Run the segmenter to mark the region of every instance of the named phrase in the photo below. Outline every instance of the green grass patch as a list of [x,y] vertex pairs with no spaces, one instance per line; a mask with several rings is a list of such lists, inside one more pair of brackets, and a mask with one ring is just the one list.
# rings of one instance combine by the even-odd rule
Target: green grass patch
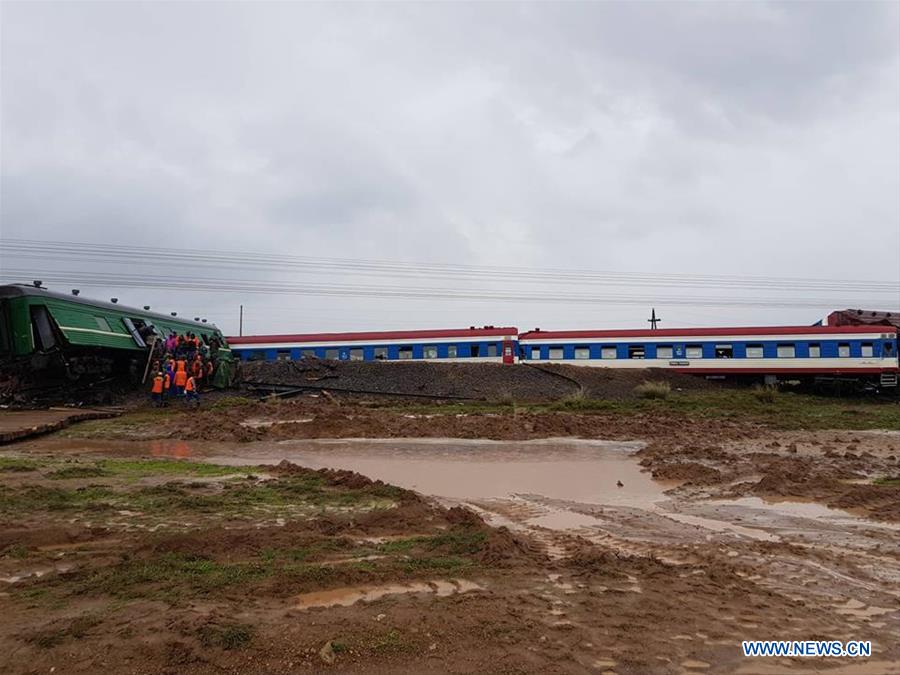
[[169,475],[180,475],[196,477],[217,477],[250,473],[251,467],[238,467],[183,460],[170,459],[148,460],[130,460],[111,459],[98,462],[97,466],[108,474],[133,478],[139,478]]
[[18,472],[29,472],[38,470],[43,464],[34,460],[9,457],[0,457],[0,472],[7,472],[11,473]]
[[464,555],[477,553],[481,550],[486,540],[486,534],[481,531],[457,528],[431,536],[423,536],[392,540],[378,545],[377,550],[383,553],[406,553],[414,550],[437,551],[453,555]]
[[39,631],[25,639],[41,649],[50,649],[59,645],[70,639],[83,639],[90,630],[101,623],[101,619],[95,615],[85,614],[69,621],[67,625],[57,628]]
[[71,479],[99,477],[107,476],[111,473],[98,465],[73,465],[54,470],[46,474],[46,477],[54,480]]
[[900,487],[900,476],[885,476],[887,477],[882,477],[875,480],[874,483],[876,485],[894,487]]
[[90,486],[74,489],[55,488],[31,485],[16,489],[0,486],[0,511],[9,512],[58,511],[78,509],[94,509],[99,510],[113,508],[118,495],[106,486]]

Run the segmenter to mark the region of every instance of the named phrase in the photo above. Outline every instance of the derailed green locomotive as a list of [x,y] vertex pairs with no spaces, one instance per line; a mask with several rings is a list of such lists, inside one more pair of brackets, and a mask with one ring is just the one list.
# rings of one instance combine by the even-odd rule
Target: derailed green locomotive
[[0,371],[20,377],[26,374],[64,374],[68,380],[93,379],[128,374],[134,381],[142,376],[153,340],[162,340],[173,331],[179,334],[194,333],[205,343],[216,347],[217,360],[231,362],[230,350],[223,335],[214,324],[189,321],[162,314],[82,297],[75,292],[68,294],[51,291],[36,282],[32,285],[18,284],[0,286]]

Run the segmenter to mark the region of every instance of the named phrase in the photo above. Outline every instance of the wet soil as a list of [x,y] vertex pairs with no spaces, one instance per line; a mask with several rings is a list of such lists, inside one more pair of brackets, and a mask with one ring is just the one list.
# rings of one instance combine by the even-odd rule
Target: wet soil
[[[483,410],[392,408],[317,399],[281,405],[252,403],[196,413],[144,412],[111,421],[86,422],[56,435],[10,446],[0,459],[0,601],[9,609],[0,616],[0,669],[11,672],[254,672],[436,672],[663,673],[900,672],[900,487],[888,478],[899,475],[900,435],[889,431],[778,430],[761,424],[755,416],[708,417],[655,411]],[[868,660],[744,659],[739,641],[748,639],[872,639],[874,655]]]

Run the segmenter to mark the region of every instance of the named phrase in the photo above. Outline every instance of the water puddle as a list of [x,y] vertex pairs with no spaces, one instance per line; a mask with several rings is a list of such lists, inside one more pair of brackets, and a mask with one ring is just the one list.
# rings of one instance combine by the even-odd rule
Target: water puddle
[[40,578],[51,573],[63,573],[72,569],[74,565],[56,565],[58,566],[43,568],[38,568],[30,570],[24,570],[12,575],[5,577],[0,577],[0,582],[10,584],[14,584],[30,578]]
[[260,418],[250,418],[239,423],[243,427],[255,429],[267,428],[279,425],[308,423],[312,422],[314,418],[310,417],[302,418],[282,420],[268,420]]
[[440,597],[444,597],[485,589],[477,583],[463,579],[454,579],[449,581],[443,580],[433,580],[425,582],[413,582],[405,584],[396,584],[376,586],[364,586],[340,588],[303,594],[297,597],[296,607],[302,610],[340,606],[350,606],[358,602],[370,602],[391,595],[414,594],[421,593],[432,594]]
[[780,516],[808,519],[820,521],[829,521],[840,525],[861,526],[893,530],[900,530],[900,525],[893,523],[885,523],[863,518],[851,512],[841,509],[831,508],[820,503],[803,500],[775,499],[764,499],[757,497],[744,497],[728,500],[713,500],[708,503],[715,507],[734,507],[760,511]]

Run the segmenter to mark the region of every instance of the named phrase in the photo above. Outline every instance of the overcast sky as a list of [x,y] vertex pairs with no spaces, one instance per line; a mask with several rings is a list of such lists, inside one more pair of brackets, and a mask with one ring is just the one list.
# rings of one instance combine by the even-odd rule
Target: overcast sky
[[[3,2],[2,7],[2,132],[0,216],[3,237],[388,260],[590,270],[898,281],[900,277],[900,8],[898,2],[440,4]],[[237,306],[245,304],[245,333],[454,326],[486,323],[548,328],[644,326],[651,305],[585,305],[242,294],[83,286],[83,294],[212,318],[227,332],[237,331]],[[675,306],[678,288],[589,287],[582,293],[654,295],[665,325],[811,323],[824,314],[833,299],[855,299],[865,307],[900,309],[895,294],[746,292],[753,296],[813,299],[821,306],[789,309]],[[370,279],[338,272],[315,276],[280,271],[195,269],[182,263],[128,266],[71,260],[19,260],[2,257],[6,269],[89,270],[190,279],[199,277],[446,287],[457,283],[439,279]],[[546,286],[491,282],[495,289],[546,291]],[[711,286],[695,292],[725,298],[726,290]]]

